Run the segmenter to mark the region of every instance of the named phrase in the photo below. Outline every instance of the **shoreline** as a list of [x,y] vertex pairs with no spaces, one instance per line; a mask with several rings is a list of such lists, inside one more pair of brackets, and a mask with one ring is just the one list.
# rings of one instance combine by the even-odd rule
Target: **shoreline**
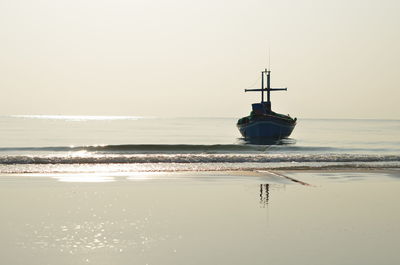
[[231,182],[250,183],[258,182],[266,183],[295,184],[309,186],[314,184],[309,181],[311,176],[319,176],[318,178],[314,177],[311,181],[322,182],[332,175],[342,176],[343,175],[355,175],[362,179],[369,181],[373,179],[379,182],[381,178],[373,176],[388,176],[395,179],[400,179],[400,169],[396,168],[354,168],[306,169],[283,169],[276,170],[266,169],[244,170],[227,170],[209,171],[205,170],[189,171],[136,171],[114,172],[101,171],[97,172],[93,171],[87,172],[46,172],[24,173],[0,173],[0,183],[8,182],[11,183],[18,180],[32,181],[39,180],[46,181],[46,179],[64,182],[89,183],[138,181],[143,182],[166,181],[175,183],[179,183],[180,181],[193,183],[205,181],[212,182],[223,182],[227,183]]

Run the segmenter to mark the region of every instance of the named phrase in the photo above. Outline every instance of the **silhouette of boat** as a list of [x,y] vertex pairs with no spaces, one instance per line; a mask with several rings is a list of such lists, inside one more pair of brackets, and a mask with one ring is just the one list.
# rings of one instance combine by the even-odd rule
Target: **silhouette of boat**
[[[252,104],[252,110],[249,116],[244,117],[238,120],[237,125],[240,132],[245,139],[263,139],[267,138],[272,139],[280,139],[289,137],[296,125],[297,118],[292,118],[288,115],[280,114],[272,111],[271,107],[270,92],[273,91],[286,91],[288,88],[270,88],[270,70],[265,69],[265,70],[261,72],[261,89],[245,89],[245,92],[253,91],[257,91],[261,92],[261,103],[256,103]],[[264,86],[264,76],[267,76],[267,84],[266,89]],[[267,92],[267,101],[264,101],[264,92]]]

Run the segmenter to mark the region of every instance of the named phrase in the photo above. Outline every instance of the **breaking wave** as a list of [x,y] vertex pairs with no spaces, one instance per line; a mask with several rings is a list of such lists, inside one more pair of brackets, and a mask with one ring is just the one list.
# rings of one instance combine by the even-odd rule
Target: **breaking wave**
[[127,145],[106,145],[84,146],[69,146],[47,147],[22,147],[0,148],[0,151],[47,151],[60,152],[77,151],[100,152],[113,152],[120,153],[118,152],[129,153],[145,153],[182,152],[231,152],[254,151],[258,152],[267,150],[269,146],[245,145],[226,144],[204,145],[182,144],[129,144]]
[[135,144],[113,145],[74,146],[60,146],[38,147],[4,147],[0,148],[0,153],[19,152],[29,153],[40,152],[75,152],[82,151],[98,153],[135,154],[139,154],[156,153],[160,154],[165,153],[249,153],[282,152],[294,152],[298,153],[303,152],[316,152],[320,153],[335,152],[366,152],[399,151],[395,150],[380,148],[373,149],[353,148],[339,148],[315,146],[298,146],[289,141],[283,141],[287,139],[277,141],[270,145],[235,144],[214,144],[210,145],[182,144]]
[[219,171],[224,170],[233,171],[237,170],[280,169],[312,169],[335,168],[400,168],[400,155],[395,151],[391,150],[384,152],[375,151],[370,149],[344,149],[314,146],[297,146],[291,144],[271,145],[267,146],[257,145],[231,144],[199,145],[187,144],[140,144],[136,145],[117,145],[41,147],[18,147],[0,148],[0,173],[62,172],[111,171],[119,172],[134,171]]
[[19,155],[15,156],[9,155],[0,156],[0,164],[6,165],[15,164],[105,164],[154,163],[289,163],[302,163],[306,162],[321,163],[329,163],[333,162],[337,163],[360,162],[400,162],[400,155],[371,155],[349,154],[292,154],[288,155],[282,154],[148,154],[110,155],[94,154],[86,155]]

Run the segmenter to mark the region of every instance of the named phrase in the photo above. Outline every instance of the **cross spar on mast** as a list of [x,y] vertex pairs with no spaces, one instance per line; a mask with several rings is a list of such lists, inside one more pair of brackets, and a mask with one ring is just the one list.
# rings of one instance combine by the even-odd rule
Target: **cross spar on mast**
[[[267,69],[265,69],[265,70],[261,72],[261,89],[245,89],[245,92],[248,92],[261,91],[261,103],[265,105],[267,111],[271,112],[271,107],[270,92],[273,91],[287,91],[287,88],[271,88],[270,85],[270,73],[271,71]],[[264,77],[265,73],[267,76],[267,88],[264,88]],[[264,91],[267,91],[267,102],[264,101]]]

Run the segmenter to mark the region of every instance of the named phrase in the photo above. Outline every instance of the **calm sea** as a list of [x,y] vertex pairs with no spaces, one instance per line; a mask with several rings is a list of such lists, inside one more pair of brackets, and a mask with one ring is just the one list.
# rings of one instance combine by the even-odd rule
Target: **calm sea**
[[179,171],[262,170],[295,168],[321,169],[332,168],[400,168],[400,120],[370,120],[300,119],[290,139],[260,145],[246,142],[241,138],[236,126],[237,118],[166,118],[123,116],[65,116],[22,115],[18,116],[0,116],[0,173],[44,173],[101,172],[116,173],[150,171]]

